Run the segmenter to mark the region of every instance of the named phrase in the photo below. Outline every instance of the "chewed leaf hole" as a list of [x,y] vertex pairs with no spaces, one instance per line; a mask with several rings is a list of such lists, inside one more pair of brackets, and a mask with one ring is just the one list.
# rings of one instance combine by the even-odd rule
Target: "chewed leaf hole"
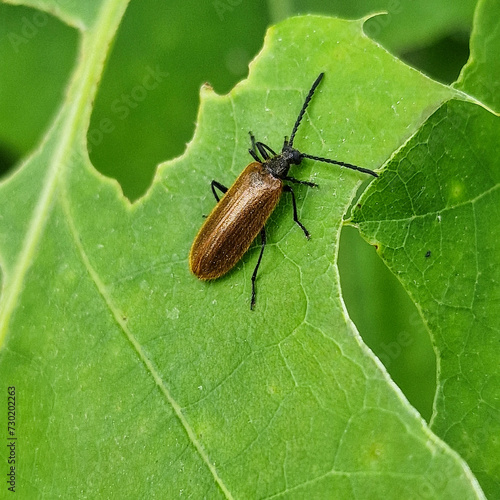
[[339,252],[339,268],[343,297],[350,316],[365,342],[385,366],[391,377],[401,389],[411,403],[428,422],[431,416],[433,400],[436,388],[436,359],[427,330],[415,306],[402,286],[377,255],[375,249],[363,240],[356,229],[352,227],[344,227],[341,236]]

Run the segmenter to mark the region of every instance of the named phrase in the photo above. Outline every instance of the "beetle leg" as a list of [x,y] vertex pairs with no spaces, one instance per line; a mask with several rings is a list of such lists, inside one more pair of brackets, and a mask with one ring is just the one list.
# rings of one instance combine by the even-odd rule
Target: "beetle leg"
[[249,133],[251,141],[253,151],[257,152],[256,151],[255,144],[255,138],[252,132],[250,130]]
[[264,160],[268,160],[269,158],[268,150],[273,156],[277,156],[277,153],[264,143],[255,141],[255,138],[251,131],[249,133],[251,139],[252,147],[249,152],[255,160],[256,159],[259,163],[263,163],[258,156],[258,153],[260,153]]
[[214,180],[212,180],[211,184],[211,188],[214,196],[218,203],[221,200],[215,190],[215,188],[219,189],[222,193],[226,193],[228,189],[228,188],[223,185],[220,183]]
[[299,226],[303,231],[307,239],[310,239],[310,235],[306,228],[304,226],[298,219],[297,209],[295,197],[294,193],[291,187],[287,185],[285,185],[283,189],[285,191],[290,193],[292,197],[293,216],[294,220]]
[[264,144],[260,142],[256,142],[255,144],[259,152],[265,160],[268,160],[270,158],[264,146],[265,146]]
[[319,187],[318,184],[307,181],[302,181],[292,177],[284,177],[284,180],[292,182],[292,183],[306,185],[310,187]]
[[262,160],[259,158],[258,153],[256,146],[256,143],[255,138],[251,131],[249,133],[251,141],[252,146],[251,149],[248,150],[251,155],[257,162],[262,163]]
[[255,304],[256,298],[255,283],[258,269],[260,265],[266,243],[266,237],[265,228],[263,227],[260,232],[261,242],[261,249],[257,263],[252,275],[251,281],[252,283],[251,308],[253,311]]
[[258,147],[259,145],[266,149],[274,156],[277,156],[277,153],[264,143],[258,142],[257,145]]
[[250,154],[257,162],[262,163],[262,162],[256,153],[251,149],[248,150]]

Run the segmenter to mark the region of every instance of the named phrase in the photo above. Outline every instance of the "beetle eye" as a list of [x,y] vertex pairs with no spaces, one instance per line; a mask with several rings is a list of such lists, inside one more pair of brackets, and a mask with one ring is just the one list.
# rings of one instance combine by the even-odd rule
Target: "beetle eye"
[[292,163],[297,165],[301,163],[302,158],[301,153],[297,150],[293,150],[292,157]]

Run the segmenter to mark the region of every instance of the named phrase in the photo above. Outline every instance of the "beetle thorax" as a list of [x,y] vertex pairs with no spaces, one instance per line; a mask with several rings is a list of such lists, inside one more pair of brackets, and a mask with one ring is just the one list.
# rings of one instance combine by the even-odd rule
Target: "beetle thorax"
[[301,154],[299,151],[285,144],[281,153],[265,161],[264,166],[273,176],[281,179],[287,176],[289,170],[292,164],[299,165],[302,159]]

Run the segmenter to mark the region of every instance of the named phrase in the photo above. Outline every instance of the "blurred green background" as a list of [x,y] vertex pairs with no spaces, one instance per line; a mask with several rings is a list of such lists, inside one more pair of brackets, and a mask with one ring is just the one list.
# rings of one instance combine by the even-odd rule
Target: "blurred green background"
[[[92,162],[99,171],[118,180],[126,196],[134,201],[147,191],[158,163],[180,155],[193,135],[199,101],[199,87],[208,81],[218,93],[225,93],[247,75],[249,63],[260,50],[267,27],[291,15],[314,13],[355,19],[379,12],[387,12],[366,21],[365,32],[398,57],[444,84],[454,82],[468,57],[468,41],[476,0],[363,0],[359,2],[315,0],[302,1],[222,0],[172,2],[161,0],[132,0],[119,31],[97,97],[88,134],[88,145]],[[4,176],[38,145],[57,110],[77,56],[79,32],[46,13],[29,8],[0,4],[0,176]],[[395,381],[424,418],[430,419],[435,388],[435,357],[429,337],[416,308],[398,282],[353,227],[343,229],[339,258],[342,286],[347,309],[365,341],[379,357]]]

